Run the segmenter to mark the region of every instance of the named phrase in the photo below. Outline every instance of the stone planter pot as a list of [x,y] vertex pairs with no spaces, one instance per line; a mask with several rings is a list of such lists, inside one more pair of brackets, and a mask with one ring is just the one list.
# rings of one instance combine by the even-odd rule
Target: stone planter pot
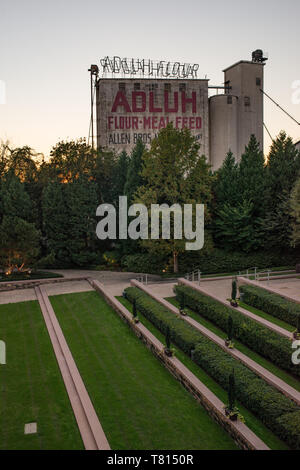
[[225,408],[225,415],[232,421],[237,421],[238,417],[238,412],[232,412],[227,408]]
[[173,355],[172,351],[170,349],[166,348],[165,347],[164,352],[167,357],[172,357]]

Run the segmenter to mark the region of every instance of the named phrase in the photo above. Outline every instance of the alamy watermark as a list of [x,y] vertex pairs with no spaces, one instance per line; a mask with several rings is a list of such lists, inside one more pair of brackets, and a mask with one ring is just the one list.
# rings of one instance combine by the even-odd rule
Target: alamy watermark
[[300,80],[295,80],[292,84],[291,88],[295,91],[292,94],[292,103],[296,105],[300,104]]
[[2,104],[6,104],[6,86],[4,81],[2,80],[0,80],[0,105]]
[[0,340],[0,365],[5,365],[6,363],[6,345],[4,341]]
[[[199,250],[203,248],[204,244],[204,204],[185,204],[182,206],[174,203],[171,207],[166,204],[151,204],[150,215],[150,221],[147,207],[143,204],[134,204],[128,207],[126,196],[119,196],[118,225],[117,222],[117,212],[115,208],[112,204],[102,204],[97,208],[96,215],[104,218],[97,224],[96,233],[98,238],[102,240],[108,239],[115,240],[125,240],[129,238],[133,240],[157,240],[161,239],[166,240],[172,239],[177,240],[186,240],[185,247],[186,250]],[[128,223],[128,217],[135,218]]]
[[296,350],[292,355],[292,363],[295,365],[299,365],[300,363],[300,340],[296,340],[298,341],[294,341],[292,345],[292,349],[296,349]]

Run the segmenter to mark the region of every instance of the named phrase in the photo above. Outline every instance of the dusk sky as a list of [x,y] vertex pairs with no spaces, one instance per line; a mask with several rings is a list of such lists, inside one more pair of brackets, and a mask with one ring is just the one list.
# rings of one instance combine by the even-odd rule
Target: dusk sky
[[[300,104],[292,103],[293,83],[297,81],[300,89],[299,30],[300,0],[273,1],[215,0],[211,2],[199,0],[172,1],[168,0],[128,1],[74,0],[0,0],[0,80],[6,85],[6,104],[0,104],[0,140],[9,140],[12,146],[28,145],[48,156],[51,147],[60,140],[87,137],[88,133],[90,112],[90,94],[88,69],[91,63],[99,64],[100,59],[106,55],[199,63],[198,78],[209,77],[211,85],[221,85],[223,81],[223,69],[240,60],[251,60],[251,52],[259,47],[268,53],[269,59],[265,68],[265,90],[300,122]],[[283,129],[296,140],[300,140],[300,127],[283,114],[277,107],[265,99],[265,122],[274,138]],[[265,134],[265,153],[269,148],[270,138]]]

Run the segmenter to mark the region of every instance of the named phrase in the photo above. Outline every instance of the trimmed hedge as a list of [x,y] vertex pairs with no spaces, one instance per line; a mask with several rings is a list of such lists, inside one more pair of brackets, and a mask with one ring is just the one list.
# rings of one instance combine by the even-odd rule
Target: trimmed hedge
[[129,272],[140,273],[158,274],[162,274],[163,269],[166,267],[168,260],[158,256],[154,256],[153,254],[143,253],[137,253],[135,254],[127,255],[122,258],[121,262],[122,268]]
[[239,287],[239,291],[244,294],[243,301],[247,304],[265,312],[290,324],[296,327],[297,325],[297,320],[300,315],[300,305],[276,294],[270,292],[262,288],[257,287],[249,285],[243,285]]
[[189,325],[180,318],[170,312],[138,288],[130,287],[125,290],[128,299],[132,304],[134,299],[136,300],[136,306],[139,311],[165,335],[169,326],[171,335],[171,340],[179,346],[184,352],[190,356],[192,351],[199,340],[199,333],[193,327]]
[[179,255],[179,266],[180,272],[185,273],[190,272],[195,269],[200,269],[202,274],[227,273],[237,273],[239,272],[255,266],[259,269],[265,269],[273,267],[286,266],[295,266],[295,259],[299,259],[299,256],[295,250],[288,253],[280,254],[276,252],[257,251],[249,254],[240,252],[230,252],[216,248],[209,252],[205,251],[205,249],[198,251],[186,251]]
[[240,341],[269,360],[283,369],[287,370],[295,375],[300,376],[300,366],[293,364],[291,360],[292,354],[291,341],[244,315],[237,310],[226,306],[206,295],[199,292],[188,286],[175,286],[175,293],[179,302],[184,293],[185,299],[185,305],[195,311],[195,312],[209,320],[224,331],[227,331],[228,317],[231,316],[233,320],[233,337]]
[[[169,326],[172,341],[192,358],[192,360],[204,370],[228,392],[229,376],[233,368],[235,369],[236,396],[244,405],[261,419],[278,437],[286,442],[293,449],[300,449],[300,440],[299,423],[300,409],[295,403],[272,386],[267,383],[244,365],[235,359],[199,332],[189,325],[186,321],[172,313],[138,288],[130,287],[125,290],[129,302],[136,300],[137,309],[164,334]],[[290,417],[295,417],[295,421],[290,421]]]
[[[179,269],[181,273],[185,273],[190,272],[195,269],[200,269],[202,274],[235,273],[248,269],[250,267],[255,266],[259,269],[265,269],[278,266],[294,266],[296,257],[295,253],[281,255],[277,253],[258,252],[250,254],[235,252],[229,252],[215,248],[210,251],[204,249],[199,251],[189,251],[179,254]],[[168,257],[163,258],[161,255],[156,255],[145,253],[137,253],[124,256],[122,259],[122,267],[130,272],[139,272],[155,274],[161,274],[169,263]]]

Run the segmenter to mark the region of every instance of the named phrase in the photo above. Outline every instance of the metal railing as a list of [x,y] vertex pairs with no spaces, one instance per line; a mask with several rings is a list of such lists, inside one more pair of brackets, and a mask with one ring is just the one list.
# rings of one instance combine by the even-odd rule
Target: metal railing
[[[239,271],[239,276],[247,277],[248,278],[254,275],[254,279],[255,281],[259,281],[261,277],[267,277],[268,283],[270,280],[270,273],[273,271],[270,269],[266,269],[268,270],[258,272],[257,269],[257,267],[252,267],[254,268],[248,268],[245,272]],[[254,272],[249,272],[252,270],[254,270]]]
[[141,282],[143,284],[147,285],[148,283],[148,274],[143,274],[136,277],[137,281]]
[[[245,272],[241,271],[239,271],[239,276],[247,277],[248,278],[254,274],[254,278],[256,279],[257,273],[257,269],[259,268],[255,267],[250,267],[252,268],[248,268]],[[249,271],[254,270],[254,272],[251,272]]]
[[198,269],[186,274],[185,277],[188,280],[193,282],[198,281],[199,286],[200,285],[201,277],[201,271]]

